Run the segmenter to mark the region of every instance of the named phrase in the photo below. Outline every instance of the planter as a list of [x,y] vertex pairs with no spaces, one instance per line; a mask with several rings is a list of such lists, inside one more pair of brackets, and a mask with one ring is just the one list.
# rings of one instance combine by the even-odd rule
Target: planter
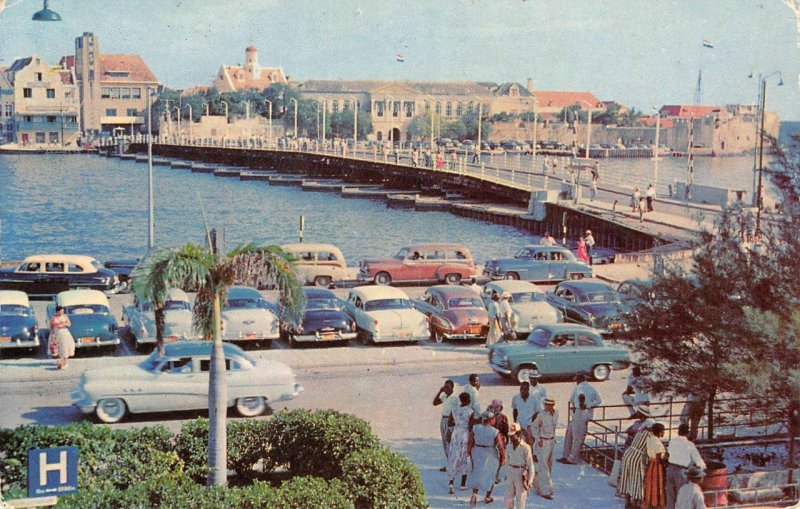
[[[711,461],[707,463],[706,476],[702,481],[701,487],[704,491],[714,491],[727,490],[728,486],[727,467],[724,463]],[[709,507],[713,508],[728,505],[727,493],[713,493],[705,495],[705,504]]]

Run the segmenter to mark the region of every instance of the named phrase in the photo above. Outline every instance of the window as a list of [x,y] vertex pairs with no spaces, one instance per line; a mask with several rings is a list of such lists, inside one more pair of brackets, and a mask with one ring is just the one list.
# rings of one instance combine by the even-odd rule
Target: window
[[57,132],[50,132],[49,135],[49,143],[52,144],[58,144],[59,142],[59,133]]
[[339,104],[338,100],[333,100],[332,103],[332,112],[335,114],[339,112]]
[[68,263],[68,272],[71,272],[76,273],[74,272],[80,273],[84,272],[84,269],[80,266],[76,264],[72,263]]
[[114,108],[109,108],[107,109],[106,110],[106,116],[116,116],[117,114],[117,110]]
[[43,132],[37,132],[35,135],[36,143],[39,144],[44,144],[46,139],[45,133]]
[[190,373],[193,371],[192,360],[191,356],[185,358],[175,359],[167,362],[161,367],[162,372],[177,373]]
[[55,123],[56,121],[56,117],[54,116],[47,116],[47,122],[50,123]]
[[435,113],[437,114],[441,114],[441,104],[440,102],[436,102],[435,107]]
[[77,123],[77,117],[75,116],[68,116],[67,118],[66,116],[66,121],[69,123]]
[[594,338],[584,334],[577,334],[577,342],[578,346],[591,347],[596,346]]
[[413,116],[414,108],[414,103],[412,102],[406,102],[405,101],[404,106],[405,117],[409,118]]
[[35,78],[37,82],[41,82],[43,77],[43,74],[40,72],[36,72],[35,74]]
[[49,99],[54,99],[55,97],[55,89],[49,88],[46,91],[46,97]]
[[111,88],[111,94],[110,98],[113,99],[119,99],[120,97],[120,89],[116,87],[112,87],[114,88]]
[[111,88],[107,87],[103,87],[101,90],[101,97],[102,99],[106,99],[111,98]]
[[40,269],[40,264],[37,262],[32,262],[34,263],[29,263],[23,266],[21,270],[27,272],[38,272]]
[[121,88],[121,98],[124,99],[130,99],[131,95],[131,89],[129,88]]
[[343,103],[343,111],[349,110],[350,108],[350,100],[344,100]]
[[393,117],[397,117],[399,116],[400,102],[398,101],[392,101],[392,115]]
[[30,115],[26,115],[23,117],[25,122],[31,122],[33,121],[33,117]]
[[6,104],[5,107],[5,113],[7,117],[12,117],[13,115],[13,104]]
[[23,97],[26,98],[32,98],[32,89],[30,88],[23,88]]
[[575,345],[574,338],[572,334],[561,334],[555,336],[551,342],[551,345],[557,347],[571,347]]
[[[204,359],[200,361],[200,370],[204,372],[210,371],[210,359]],[[227,371],[231,370],[231,361],[228,357],[225,360],[225,370]]]
[[460,103],[458,103],[456,109],[456,114],[457,116],[461,116],[463,113],[463,105]]
[[126,112],[126,115],[129,116],[137,116],[137,109],[133,108],[128,108]]
[[45,271],[48,272],[64,272],[64,264],[59,262],[48,262],[45,266]]
[[141,97],[141,88],[132,88],[131,91],[131,98],[136,99],[140,99]]
[[447,102],[446,105],[446,109],[445,116],[449,117],[452,116],[452,104],[451,102]]
[[384,115],[385,106],[386,106],[385,102],[376,102],[376,116],[381,117],[385,116]]

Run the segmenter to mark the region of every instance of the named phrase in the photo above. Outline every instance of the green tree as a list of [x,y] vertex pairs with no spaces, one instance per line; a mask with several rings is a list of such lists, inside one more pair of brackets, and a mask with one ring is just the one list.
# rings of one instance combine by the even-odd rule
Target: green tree
[[282,250],[276,246],[258,247],[251,244],[239,247],[228,256],[221,255],[199,246],[189,244],[179,248],[160,248],[153,251],[137,266],[132,275],[134,292],[139,299],[163,305],[170,287],[198,289],[194,309],[194,326],[205,338],[213,340],[209,378],[209,418],[208,485],[224,485],[227,480],[227,443],[226,438],[227,396],[224,357],[221,335],[221,307],[226,299],[227,288],[233,284],[238,283],[261,287],[267,284],[274,284],[279,292],[279,307],[282,319],[294,323],[300,318],[304,304],[302,289]]
[[[330,126],[333,135],[340,138],[353,138],[354,116],[352,109],[346,109],[330,115]],[[359,140],[364,140],[368,134],[372,132],[372,123],[371,118],[368,112],[359,109],[357,114],[358,128],[358,134]]]

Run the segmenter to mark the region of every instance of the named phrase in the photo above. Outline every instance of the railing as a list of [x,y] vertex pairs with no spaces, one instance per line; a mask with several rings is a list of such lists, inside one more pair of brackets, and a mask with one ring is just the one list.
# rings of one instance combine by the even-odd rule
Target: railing
[[731,488],[723,490],[712,490],[703,492],[707,508],[713,508],[722,507],[738,509],[762,507],[796,507],[800,497],[800,484],[794,483],[753,488]]

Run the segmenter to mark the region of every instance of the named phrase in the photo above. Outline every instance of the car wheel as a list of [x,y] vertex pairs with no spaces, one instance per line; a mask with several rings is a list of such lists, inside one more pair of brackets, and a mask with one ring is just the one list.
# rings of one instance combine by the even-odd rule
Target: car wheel
[[515,379],[520,383],[530,380],[530,375],[534,373],[538,373],[538,371],[533,365],[527,364],[519,367],[516,372]]
[[607,380],[610,376],[611,370],[610,366],[604,364],[600,364],[592,367],[592,375],[595,381],[603,381]]
[[392,280],[391,275],[386,272],[380,272],[375,276],[374,280],[375,284],[380,285],[387,285],[391,284]]
[[508,272],[505,277],[506,280],[519,280],[520,278],[519,274],[515,272]]
[[445,339],[444,335],[440,332],[435,332],[433,333],[434,337],[434,340],[435,342],[440,344],[444,342],[446,340]]
[[254,396],[250,397],[237,398],[235,405],[237,412],[244,417],[254,417],[262,414],[266,409],[267,405],[263,397],[259,396]]
[[96,415],[101,422],[108,423],[116,423],[123,419],[127,412],[127,407],[125,401],[119,398],[107,398],[98,401],[96,409]]
[[574,273],[569,275],[569,279],[574,280],[579,280],[584,278],[584,275],[581,273]]
[[461,275],[457,273],[450,273],[446,275],[445,276],[444,281],[448,284],[453,285],[459,285],[462,279]]
[[332,280],[330,276],[318,276],[314,278],[314,285],[320,287],[326,287],[330,286]]

